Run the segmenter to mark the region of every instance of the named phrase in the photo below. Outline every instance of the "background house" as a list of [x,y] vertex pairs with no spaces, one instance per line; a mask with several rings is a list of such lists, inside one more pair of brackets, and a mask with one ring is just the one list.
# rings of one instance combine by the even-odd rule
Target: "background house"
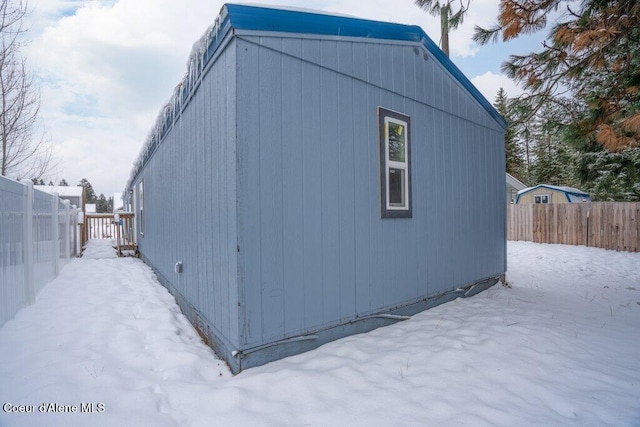
[[506,172],[506,199],[507,205],[515,203],[519,190],[523,190],[528,187],[516,178]]
[[423,309],[462,296],[470,296],[497,282],[506,269],[504,119],[419,27],[307,12],[228,4],[194,49],[186,76],[161,114],[135,165],[125,192],[125,203],[135,209],[138,250],[204,338],[235,371],[320,346],[327,341],[394,322]]
[[515,203],[518,204],[526,204],[565,203],[571,203],[591,201],[589,194],[578,189],[570,187],[562,187],[545,184],[541,184],[536,186],[523,189],[518,191]]
[[85,204],[85,194],[83,186],[61,186],[39,185],[34,185],[34,189],[35,189],[51,194],[57,194],[60,199],[65,200],[69,200],[71,206],[75,206],[84,212]]

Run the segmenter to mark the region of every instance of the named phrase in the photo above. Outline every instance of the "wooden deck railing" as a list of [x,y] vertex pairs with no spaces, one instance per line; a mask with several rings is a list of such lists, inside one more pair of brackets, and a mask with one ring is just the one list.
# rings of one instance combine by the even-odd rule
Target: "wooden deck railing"
[[115,214],[86,214],[85,217],[83,233],[83,246],[90,239],[112,239],[120,257],[124,250],[131,250],[137,252],[137,245],[135,242],[134,229],[134,213],[128,212],[119,212]]
[[507,210],[507,232],[508,240],[521,240],[542,243],[551,243],[589,246],[620,251],[640,252],[640,203],[630,202],[591,202],[589,203],[555,204],[536,204],[508,205]]

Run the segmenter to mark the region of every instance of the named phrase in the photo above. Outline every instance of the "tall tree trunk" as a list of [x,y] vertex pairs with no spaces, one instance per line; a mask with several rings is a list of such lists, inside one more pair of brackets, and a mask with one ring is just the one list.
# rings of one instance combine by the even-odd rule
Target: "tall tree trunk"
[[441,48],[447,57],[449,57],[449,18],[450,8],[449,3],[445,5],[441,6],[440,10],[441,20]]

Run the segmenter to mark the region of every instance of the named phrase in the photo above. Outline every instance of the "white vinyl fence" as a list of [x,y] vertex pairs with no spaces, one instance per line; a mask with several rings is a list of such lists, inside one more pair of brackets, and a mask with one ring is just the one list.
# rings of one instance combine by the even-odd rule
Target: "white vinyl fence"
[[48,194],[34,189],[31,183],[22,183],[0,176],[0,326],[13,317],[22,307],[34,303],[36,296],[50,280],[57,276],[62,266],[81,251],[78,245],[77,209],[72,208],[67,200],[62,200],[55,195]]

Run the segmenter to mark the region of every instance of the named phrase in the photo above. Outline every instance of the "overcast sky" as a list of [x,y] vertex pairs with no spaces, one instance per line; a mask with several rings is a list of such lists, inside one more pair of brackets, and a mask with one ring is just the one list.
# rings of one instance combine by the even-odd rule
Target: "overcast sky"
[[[186,70],[186,62],[193,44],[216,18],[224,2],[207,0],[31,0],[29,44],[25,50],[29,66],[40,82],[42,99],[41,121],[56,150],[60,162],[55,172],[48,178],[57,182],[64,177],[73,186],[85,177],[91,182],[97,194],[104,193],[108,198],[115,192],[122,191],[138,153],[161,108],[167,101]],[[489,26],[495,21],[498,0],[473,0],[465,24],[450,36],[452,60],[492,103],[500,85],[512,96],[520,93],[515,84],[500,74],[500,65],[511,54],[524,54],[538,48],[541,36],[511,43],[479,47],[471,39],[474,25]],[[414,5],[412,0],[308,0],[252,0],[251,3],[288,5],[351,15],[368,19],[420,25],[435,42],[439,42],[439,21]]]

